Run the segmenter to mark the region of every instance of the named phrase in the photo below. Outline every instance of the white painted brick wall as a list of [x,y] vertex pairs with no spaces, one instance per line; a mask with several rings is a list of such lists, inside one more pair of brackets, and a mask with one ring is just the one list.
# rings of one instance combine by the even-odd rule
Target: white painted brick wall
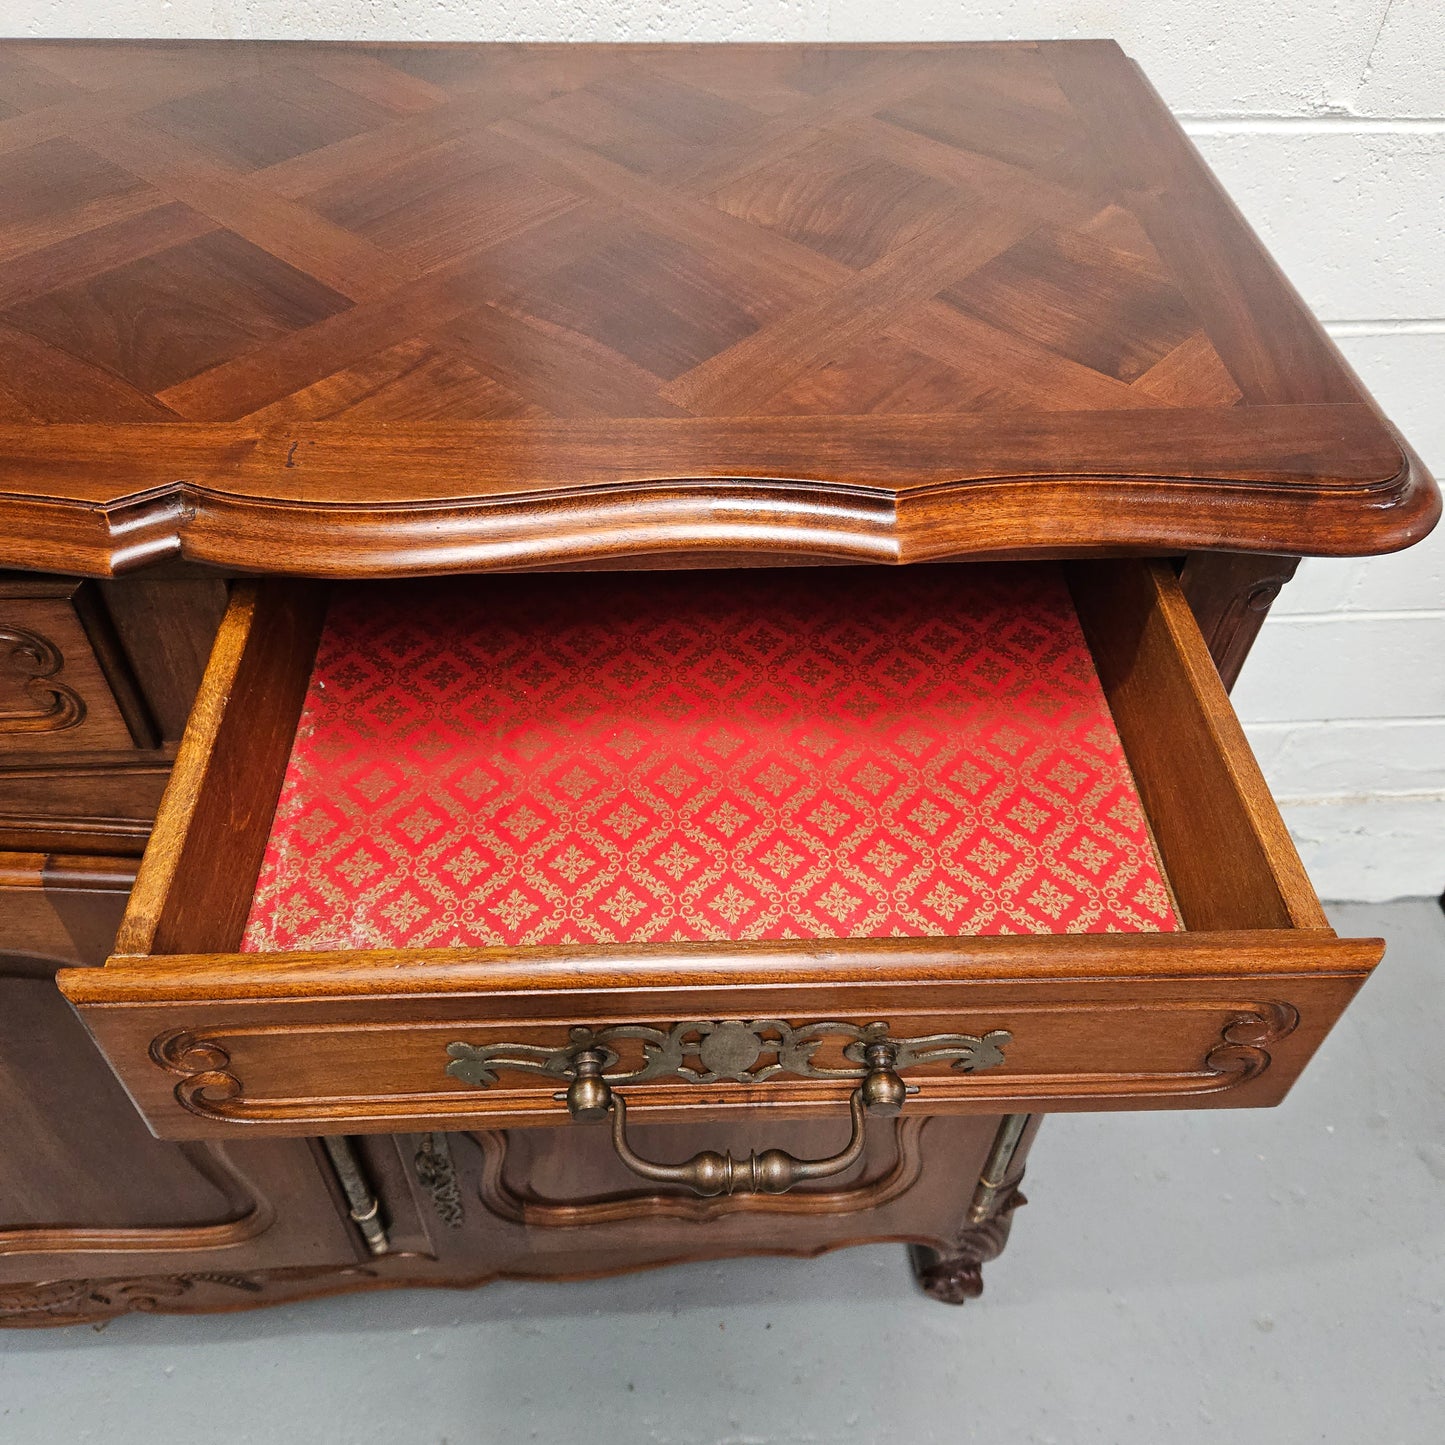
[[[0,24],[2,34],[415,39],[686,40],[959,39],[1113,35],[1141,63],[1348,356],[1436,473],[1445,475],[1445,0],[903,0],[571,0],[512,0],[506,7],[482,0],[7,0]],[[1335,898],[1380,899],[1445,890],[1445,532],[1406,555],[1358,562],[1307,561],[1265,631],[1236,693],[1240,711],[1322,893]]]

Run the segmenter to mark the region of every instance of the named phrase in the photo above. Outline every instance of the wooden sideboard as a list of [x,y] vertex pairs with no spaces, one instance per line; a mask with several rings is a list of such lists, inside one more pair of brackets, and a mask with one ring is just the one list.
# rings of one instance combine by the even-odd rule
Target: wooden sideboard
[[[1277,1103],[1380,955],[1380,941],[1337,939],[1320,910],[1225,695],[1300,556],[1385,553],[1423,538],[1440,514],[1438,491],[1261,248],[1135,66],[1110,42],[895,46],[471,46],[0,42],[0,745],[0,1321],[25,1325],[243,1307],[336,1290],[590,1275],[688,1259],[905,1242],[928,1292],[961,1303],[1005,1241],[1039,1119],[1051,1110]],[[330,591],[429,577],[564,571],[575,615],[600,619],[659,574],[699,573],[696,590],[763,626],[769,585],[830,599],[868,643],[889,564],[1032,570],[1068,604],[1075,667],[1099,701],[1170,926],[1122,933],[1098,910],[1074,924],[865,930],[735,926],[580,939],[255,949],[246,925],[314,699]],[[885,709],[912,663],[838,673],[879,689]],[[487,579],[497,618],[540,586]],[[918,866],[950,876],[952,853],[920,844]]]

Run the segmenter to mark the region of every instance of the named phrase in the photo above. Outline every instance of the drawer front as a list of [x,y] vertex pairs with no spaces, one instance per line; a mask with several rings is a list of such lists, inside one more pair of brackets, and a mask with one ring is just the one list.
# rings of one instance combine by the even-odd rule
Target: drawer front
[[95,760],[87,757],[9,760],[0,759],[0,847],[20,851],[99,853],[136,857],[143,851],[170,772],[170,760],[163,756],[140,754],[130,758]]
[[1172,572],[1157,564],[1122,562],[1071,567],[1068,585],[1183,927],[1177,933],[1035,934],[1000,937],[817,939],[772,943],[587,944],[277,953],[239,951],[322,626],[324,599],[314,587],[241,587],[222,626],[111,960],[104,969],[63,974],[61,982],[155,1131],[169,1137],[567,1124],[569,1089],[606,1090],[642,1123],[724,1118],[745,1109],[818,1117],[846,1112],[860,1086],[907,1089],[904,1115],[1277,1103],[1383,952],[1380,941],[1337,939],[1310,888]]
[[603,1052],[603,1076],[641,1118],[680,1121],[768,1108],[790,1113],[840,1112],[863,1076],[868,1042],[894,1047],[892,1066],[909,1089],[905,1115],[1277,1103],[1378,958],[1379,944],[1308,935],[1279,938],[1260,934],[1218,939],[1109,938],[856,942],[835,946],[823,960],[811,946],[737,945],[729,955],[694,946],[615,958],[609,975],[596,950],[562,965],[568,983],[548,986],[498,960],[401,962],[347,969],[314,955],[294,965],[252,965],[244,977],[197,968],[133,967],[120,987],[112,969],[68,977],[67,990],[155,1130],[169,1137],[221,1136],[241,1126],[272,1133],[359,1132],[397,1128],[565,1124],[570,1118],[564,1096],[584,1047]]
[[[109,677],[81,613],[93,610],[87,584],[63,582],[0,582],[0,758],[19,755],[117,751],[151,743],[151,737],[136,737],[121,707],[138,696],[128,676]],[[105,659],[113,673],[125,668],[118,651]]]
[[135,861],[122,858],[47,855],[35,853],[0,852],[0,953],[12,960],[30,960],[41,966],[67,964],[97,966],[103,962],[112,944],[135,873]]
[[204,579],[133,579],[103,583],[0,574],[0,850],[139,856],[147,840],[225,600],[225,583]]

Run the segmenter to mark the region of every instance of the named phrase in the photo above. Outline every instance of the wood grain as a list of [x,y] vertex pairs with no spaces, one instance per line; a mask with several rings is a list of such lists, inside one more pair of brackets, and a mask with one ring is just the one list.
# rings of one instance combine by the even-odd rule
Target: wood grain
[[55,967],[63,964],[100,965],[109,953],[137,869],[133,859],[71,854],[0,851],[0,936],[3,940],[0,972],[49,978]]
[[[774,944],[678,944],[267,954],[236,953],[316,642],[322,601],[310,583],[239,587],[216,645],[114,956],[104,970],[65,973],[60,980],[156,1130],[175,1137],[200,1137],[237,1127],[276,1132],[564,1122],[553,1080],[535,1077],[479,1092],[444,1074],[448,1042],[517,1040],[559,1048],[572,1024],[661,1023],[680,1018],[885,1018],[899,1034],[1014,1032],[1007,1066],[972,1076],[934,1071],[916,1108],[924,1112],[1163,1106],[1181,1102],[1276,1102],[1382,952],[1378,941],[1335,939],[1303,874],[1172,571],[1163,564],[1123,560],[1073,563],[1070,585],[1188,933],[1161,935],[803,941]],[[845,1087],[792,1078],[762,1086],[701,1087],[658,1081],[635,1091],[641,1117],[703,1117],[752,1107],[837,1111]]]
[[0,1086],[6,1105],[0,1120],[0,1320],[16,1283],[185,1269],[220,1271],[327,1261],[340,1268],[357,1258],[346,1226],[336,1213],[324,1176],[307,1145],[283,1140],[225,1147],[165,1144],[155,1139],[54,985],[54,970],[65,963],[98,967],[109,948],[136,869],[133,860],[72,854],[0,854]]
[[1246,658],[1279,592],[1295,573],[1300,559],[1256,554],[1200,553],[1187,556],[1180,573],[1180,587],[1201,631],[1226,689],[1233,689]]
[[1198,627],[1171,571],[1162,563],[1131,566],[1082,561],[1069,570],[1076,605],[1186,927],[1207,932],[1252,927],[1328,928],[1328,923],[1226,695]]
[[[1377,940],[1340,940],[1327,932],[1185,935],[1171,948],[1150,939],[932,940],[927,953],[872,939],[835,948],[697,948],[685,955],[594,958],[568,967],[551,958],[433,960],[427,989],[405,956],[377,954],[330,965],[318,958],[266,964],[231,958],[63,974],[59,980],[156,1133],[169,1138],[215,1137],[393,1129],[570,1125],[554,1079],[508,1073],[486,1090],[467,1086],[445,1074],[448,1044],[517,1042],[559,1049],[574,1025],[640,1024],[666,1028],[679,1019],[766,1018],[888,1022],[896,1037],[1008,1030],[1004,1065],[966,1076],[939,1065],[909,1072],[922,1091],[906,1107],[919,1114],[1267,1105],[1280,1100],[1384,950]],[[673,1078],[628,1087],[629,1106],[641,1121],[694,1122],[770,1112],[842,1117],[847,1084],[779,1076],[758,1084],[696,1084]]]
[[0,847],[19,851],[140,856],[226,600],[226,584],[214,578],[158,575],[111,584],[5,574],[0,581]]
[[[855,1190],[809,1190],[778,1200],[739,1199],[700,1228],[679,1197],[675,1211],[612,1220],[605,1228],[606,1250],[590,1220],[548,1216],[540,1230],[515,1219],[505,1198],[495,1212],[484,1200],[497,1152],[493,1140],[462,1132],[447,1136],[465,1209],[461,1228],[439,1228],[429,1205],[405,1176],[417,1136],[359,1141],[367,1169],[384,1184],[385,1203],[394,1231],[417,1246],[362,1263],[319,1253],[315,1262],[259,1265],[252,1259],[228,1267],[198,1249],[185,1264],[130,1255],[76,1257],[78,1268],[37,1283],[0,1286],[0,1326],[43,1326],[99,1321],[132,1311],[188,1314],[246,1309],[350,1290],[429,1287],[475,1287],[496,1279],[545,1280],[595,1277],[690,1260],[750,1255],[815,1256],[833,1249],[879,1240],[914,1243],[948,1253],[968,1238],[963,1216],[998,1121],[984,1117],[921,1120],[918,1169],[902,1190],[884,1161]],[[582,1211],[616,1187],[616,1167],[604,1134],[579,1139],[566,1132],[548,1131],[524,1144],[538,1178],[567,1208]],[[795,1120],[772,1124],[772,1135],[801,1153],[820,1153],[836,1134],[836,1125]],[[644,1136],[661,1155],[685,1153],[691,1147],[681,1129],[647,1128]],[[734,1126],[727,1131],[744,1150],[763,1143],[757,1132]],[[775,1210],[765,1207],[791,1199],[804,1207]],[[298,1146],[260,1143],[252,1151]]]
[[0,577],[0,761],[154,745],[147,716],[125,659],[120,654],[102,611],[91,605],[93,585],[72,580]]
[[324,593],[306,584],[265,588],[239,583],[223,622],[196,700],[116,944],[117,952],[168,952],[182,940],[205,940],[199,946],[220,949],[236,946],[249,906],[249,889],[258,871],[324,616]]
[[336,576],[709,558],[895,561],[1107,550],[1358,554],[1408,545],[1438,516],[1437,492],[1275,267],[1133,64],[1110,42],[910,46],[411,46],[0,42],[10,118],[0,120],[0,183],[10,202],[0,233],[0,563],[105,576],[172,555],[237,569]]
[[[1285,557],[1380,552],[1419,540],[1440,512],[1435,486],[1345,365],[1130,61],[1111,43],[885,46],[404,46],[12,41],[0,53],[0,564],[104,578],[179,556],[219,570],[328,577],[542,567],[669,567],[1191,552],[1181,582],[1226,681],[1236,672]],[[1328,932],[1178,590],[1166,574],[1115,563],[1077,570],[1074,589],[1189,932],[1170,937],[923,940],[755,947],[234,956],[313,641],[320,597],[284,588],[244,589],[216,648],[126,928],[110,965],[63,975],[94,1033],[157,1128],[221,1144],[158,1144],[61,1008],[52,970],[103,953],[215,626],[219,585],[156,573],[91,590],[26,579],[79,663],[63,676],[106,724],[67,752],[10,751],[0,772],[0,899],[11,1070],[1,1158],[17,1166],[0,1235],[0,1323],[60,1323],[143,1310],[232,1309],[341,1289],[587,1275],[678,1260],[899,1239],[930,1250],[929,1292],[962,1299],[1007,1235],[1008,1209],[971,1233],[961,1223],[1000,1110],[1272,1103],[1285,1092],[1382,948]],[[547,1083],[514,1074],[488,1092],[437,1079],[452,1037],[563,1040],[572,1022],[669,1021],[681,1014],[887,1018],[900,1030],[1009,1027],[1008,1067],[969,1078],[934,1072],[855,1182],[758,1206],[639,1195],[600,1134],[567,1127],[450,1134],[466,1220],[441,1228],[395,1128],[564,1124]],[[781,1086],[659,1084],[638,1092],[638,1136],[663,1159],[720,1141],[824,1154],[844,1123],[840,1086],[793,1080]],[[357,1143],[400,1254],[366,1262],[312,1144],[238,1134],[378,1130]],[[34,673],[0,680],[13,720],[34,712]]]

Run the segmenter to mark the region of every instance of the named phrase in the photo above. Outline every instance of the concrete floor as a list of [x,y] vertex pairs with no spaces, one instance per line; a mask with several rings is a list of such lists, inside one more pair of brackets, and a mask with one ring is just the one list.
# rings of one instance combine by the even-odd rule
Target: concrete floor
[[575,1285],[497,1285],[472,1294],[417,1292],[328,1300],[232,1317],[128,1317],[106,1328],[14,1333],[0,1340],[0,1441],[3,1445],[203,1439],[339,1445],[595,1441],[706,1445],[967,1441],[1219,1445],[1220,1440],[1438,1445],[1445,1435],[1445,920],[1434,903],[1335,907],[1339,931],[1389,937],[1388,959],[1279,1111],[1059,1116],[1044,1127],[1010,1251],[988,1270],[985,1300],[954,1310],[915,1294],[899,1247],[847,1251],[813,1262],[738,1261]]

